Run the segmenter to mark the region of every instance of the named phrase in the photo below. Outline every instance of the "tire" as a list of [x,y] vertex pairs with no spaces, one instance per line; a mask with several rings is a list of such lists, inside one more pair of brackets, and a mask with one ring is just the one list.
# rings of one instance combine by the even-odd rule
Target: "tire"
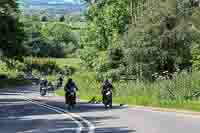
[[46,94],[46,90],[41,90],[41,94],[40,92],[41,96],[45,96]]
[[68,103],[68,108],[71,109],[75,106],[75,100],[74,102],[75,98],[75,97],[70,95],[68,99],[69,100]]
[[109,108],[108,107],[107,104],[104,104],[105,109]]
[[110,103],[109,107],[112,108],[112,103]]

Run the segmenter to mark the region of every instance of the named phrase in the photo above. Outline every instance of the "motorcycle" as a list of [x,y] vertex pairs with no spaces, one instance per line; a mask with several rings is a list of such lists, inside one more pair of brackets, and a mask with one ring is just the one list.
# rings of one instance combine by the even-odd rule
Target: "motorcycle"
[[57,89],[61,87],[62,87],[63,83],[63,81],[57,80],[55,83],[55,88]]
[[42,87],[40,93],[41,96],[45,96],[47,93],[47,87]]
[[112,107],[112,90],[107,90],[103,93],[104,97],[103,95],[104,99],[103,97],[103,103],[106,109],[107,107],[108,109],[108,105],[111,109]]
[[59,81],[58,84],[58,88],[63,86],[61,85],[63,84],[62,81]]
[[55,88],[53,84],[49,84],[47,87],[48,92],[54,92],[55,90]]
[[69,109],[73,108],[76,103],[76,91],[74,90],[70,91],[69,90],[68,99],[68,107]]

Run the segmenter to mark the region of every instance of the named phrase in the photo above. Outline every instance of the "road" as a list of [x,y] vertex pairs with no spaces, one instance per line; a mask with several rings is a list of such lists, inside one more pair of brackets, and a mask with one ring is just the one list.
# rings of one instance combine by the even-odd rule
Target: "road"
[[112,110],[108,110],[104,109],[103,105],[97,104],[79,103],[74,109],[69,112],[64,104],[64,99],[60,97],[52,96],[40,97],[38,91],[38,87],[34,86],[30,87],[19,87],[15,89],[10,90],[4,89],[0,89],[0,133],[200,133],[200,116],[195,116],[184,114],[180,114],[172,112],[163,112],[148,110],[150,109],[121,107],[116,105]]

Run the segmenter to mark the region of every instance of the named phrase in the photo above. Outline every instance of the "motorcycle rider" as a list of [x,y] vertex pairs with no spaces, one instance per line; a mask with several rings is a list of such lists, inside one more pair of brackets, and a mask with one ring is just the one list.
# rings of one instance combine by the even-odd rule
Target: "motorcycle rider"
[[61,87],[64,80],[63,74],[61,73],[60,72],[58,80],[59,82],[58,87]]
[[51,81],[48,82],[48,87],[50,90],[48,91],[54,91],[54,89],[53,85]]
[[42,89],[42,87],[47,87],[48,83],[47,79],[45,79],[43,78],[40,83],[40,93]]
[[[69,78],[67,83],[66,84],[64,88],[65,92],[65,103],[68,104],[69,99],[69,95],[71,91],[74,91],[75,93],[75,97],[73,98],[77,98],[76,97],[76,91],[78,91],[78,88],[75,83],[72,79],[73,78]],[[76,99],[74,101],[75,103],[73,104],[76,104]]]
[[102,90],[101,91],[103,98],[102,96],[102,100],[104,103],[106,96],[106,92],[109,91],[113,91],[114,87],[113,86],[109,81],[107,78],[105,81],[104,79],[104,81],[101,88]]

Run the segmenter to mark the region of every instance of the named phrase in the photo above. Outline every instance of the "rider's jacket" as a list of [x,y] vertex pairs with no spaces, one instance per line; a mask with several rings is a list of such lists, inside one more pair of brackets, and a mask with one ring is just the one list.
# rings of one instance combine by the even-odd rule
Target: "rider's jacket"
[[41,86],[47,86],[48,83],[47,80],[45,80],[41,82],[40,85]]
[[106,91],[114,89],[113,88],[113,87],[111,83],[104,83],[102,86],[102,93],[104,94]]
[[61,82],[63,81],[63,77],[61,76],[57,79]]
[[68,82],[65,86],[65,90],[66,92],[77,91],[74,89],[78,89],[75,83],[72,81],[73,82]]

